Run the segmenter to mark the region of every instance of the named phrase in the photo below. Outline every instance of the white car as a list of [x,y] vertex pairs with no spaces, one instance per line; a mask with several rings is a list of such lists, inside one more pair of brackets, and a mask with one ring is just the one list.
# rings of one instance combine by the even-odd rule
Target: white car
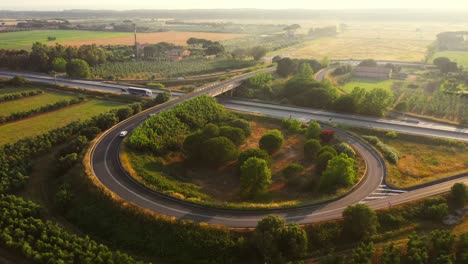
[[125,137],[128,133],[128,131],[121,131],[120,133],[120,137]]

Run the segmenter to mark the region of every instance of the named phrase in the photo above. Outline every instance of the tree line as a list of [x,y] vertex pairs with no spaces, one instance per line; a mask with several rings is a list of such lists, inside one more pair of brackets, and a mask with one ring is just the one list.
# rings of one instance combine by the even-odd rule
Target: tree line
[[264,100],[274,100],[283,104],[291,104],[299,106],[339,111],[339,112],[363,114],[367,115],[382,116],[392,106],[394,99],[393,92],[387,89],[379,88],[368,90],[357,87],[349,94],[339,95],[336,88],[332,87],[328,81],[319,82],[313,79],[313,73],[322,68],[318,61],[301,61],[284,58],[276,61],[278,65],[277,72],[280,76],[286,77],[294,75],[273,90],[273,78],[271,74],[262,74],[252,77],[248,80],[236,91],[236,95],[243,97],[263,99]]

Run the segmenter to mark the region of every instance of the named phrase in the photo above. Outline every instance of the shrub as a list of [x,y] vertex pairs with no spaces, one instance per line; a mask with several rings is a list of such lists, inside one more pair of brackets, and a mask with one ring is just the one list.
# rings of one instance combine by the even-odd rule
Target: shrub
[[336,133],[332,130],[323,130],[320,135],[320,140],[321,138],[322,142],[330,142],[334,137],[334,133]]
[[343,187],[349,186],[355,183],[356,179],[356,172],[354,167],[355,163],[354,158],[350,158],[345,154],[343,153],[334,157],[330,160],[328,162],[326,169],[323,173],[320,181],[320,185],[321,189],[329,190],[333,189],[337,189],[338,187],[345,186]]
[[10,101],[18,99],[25,97],[28,97],[38,95],[43,93],[43,91],[41,90],[33,90],[29,91],[19,92],[16,93],[8,94],[0,96],[0,102]]
[[322,131],[321,127],[319,123],[315,121],[311,121],[313,122],[310,122],[306,130],[305,134],[308,139],[318,139]]
[[291,118],[287,118],[289,119],[282,119],[282,127],[290,132],[297,133],[302,132],[303,130],[302,126],[302,122],[299,121]]
[[240,153],[238,160],[239,167],[240,166],[242,166],[246,160],[252,157],[254,157],[265,160],[269,166],[270,164],[271,166],[271,158],[269,154],[264,150],[260,149],[248,149]]
[[412,233],[409,237],[409,239],[407,243],[407,257],[411,264],[412,263],[427,263],[428,257],[426,242],[420,237],[415,233]]
[[397,133],[393,131],[390,131],[388,132],[384,135],[388,138],[392,139],[396,139],[398,136],[398,134]]
[[270,154],[271,154],[279,150],[283,144],[284,138],[281,132],[280,131],[275,129],[276,130],[270,130],[265,133],[260,140],[259,145],[260,149],[262,149],[266,151]]
[[81,59],[73,59],[68,63],[66,67],[67,74],[72,78],[86,78],[90,77],[91,73],[90,72],[90,68],[87,62]]
[[299,260],[303,258],[307,251],[308,240],[306,232],[296,224],[290,225],[286,225],[284,220],[277,216],[270,215],[264,218],[260,221],[258,223],[254,233],[254,238],[255,244],[264,259],[264,263],[285,263],[292,261]]
[[375,211],[370,208],[366,205],[362,204],[357,204],[353,206],[348,206],[343,212],[343,232],[348,235],[352,238],[360,240],[369,238],[377,232],[378,224],[378,220]]
[[322,146],[319,151],[318,154],[319,155],[320,155],[325,152],[329,152],[335,154],[333,155],[337,155],[338,153],[336,149],[330,146]]
[[146,86],[157,89],[164,89],[165,87],[165,85],[160,83],[148,82],[150,83],[146,83]]
[[327,151],[320,153],[317,159],[317,163],[316,168],[317,173],[320,174],[327,168],[328,164],[328,162],[336,156],[334,153]]
[[251,157],[244,162],[241,167],[241,190],[243,194],[249,197],[253,197],[266,191],[269,184],[271,184],[271,172],[266,161],[255,157]]
[[246,137],[250,136],[251,134],[251,129],[250,124],[247,120],[241,119],[236,119],[229,122],[229,124],[230,126],[239,128],[243,130]]
[[172,95],[168,92],[161,92],[163,93],[158,93],[158,94],[154,100],[155,103],[157,104],[161,104],[166,102],[170,100],[171,96]]
[[15,76],[9,80],[8,81],[7,83],[13,86],[21,86],[25,85],[27,81],[23,76],[17,75]]
[[385,144],[378,138],[374,136],[363,136],[364,139],[375,146],[382,152],[387,160],[394,164],[398,163],[399,158],[399,154],[397,150]]
[[295,163],[291,163],[293,164],[289,164],[286,168],[283,169],[282,173],[285,177],[289,178],[292,177],[297,176],[303,172],[304,171],[304,167],[302,165]]
[[428,199],[424,201],[422,209],[422,217],[429,220],[433,220],[439,222],[447,215],[448,215],[449,209],[445,199],[441,198],[431,198],[433,199]]
[[243,130],[239,128],[227,126],[221,126],[219,130],[219,135],[227,138],[233,142],[236,146],[239,146],[245,142],[245,135]]
[[343,142],[341,143],[340,143],[333,147],[337,150],[337,152],[341,154],[342,153],[346,154],[349,157],[354,158],[356,157],[356,153],[354,150],[348,143]]
[[202,157],[205,164],[209,165],[213,165],[217,166],[229,161],[236,159],[238,155],[237,147],[227,138],[223,137],[218,137],[214,138],[208,140],[203,143],[202,150]]
[[468,197],[468,193],[466,185],[463,183],[455,183],[452,187],[451,189],[450,196],[451,201],[455,208],[463,208]]
[[306,141],[304,145],[304,155],[307,159],[314,160],[316,159],[319,152],[321,148],[321,145],[319,141],[315,139],[310,139]]

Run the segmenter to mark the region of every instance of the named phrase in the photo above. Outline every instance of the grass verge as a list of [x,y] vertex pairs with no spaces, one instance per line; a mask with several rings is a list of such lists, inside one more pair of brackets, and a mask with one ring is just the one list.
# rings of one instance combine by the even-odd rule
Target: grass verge
[[106,112],[112,109],[124,106],[126,103],[110,101],[94,100],[90,100],[82,104],[76,105],[56,111],[11,123],[0,126],[0,145],[8,143],[12,143],[23,138],[40,135],[55,128],[64,126],[74,121],[87,119],[101,113]]

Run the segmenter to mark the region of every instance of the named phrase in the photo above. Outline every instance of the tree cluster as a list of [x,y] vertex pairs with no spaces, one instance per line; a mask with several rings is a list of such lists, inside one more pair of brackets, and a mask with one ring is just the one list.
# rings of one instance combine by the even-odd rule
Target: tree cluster
[[111,251],[108,247],[93,240],[88,237],[80,237],[70,233],[57,225],[50,222],[46,222],[41,219],[40,214],[39,206],[31,202],[28,202],[15,196],[2,194],[0,197],[0,210],[3,212],[0,217],[0,239],[3,245],[14,251],[20,252],[27,258],[35,262],[42,263],[141,263],[126,254],[116,251]]
[[284,263],[290,261],[297,261],[302,259],[306,254],[308,246],[308,240],[306,232],[297,224],[286,225],[285,221],[279,217],[271,215],[258,222],[254,234],[255,245],[264,259],[265,263]]
[[209,123],[219,123],[227,118],[227,114],[223,106],[217,103],[214,98],[207,96],[200,96],[191,100],[178,105],[170,110],[161,113],[153,117],[147,119],[143,124],[136,128],[129,139],[129,143],[131,147],[137,150],[148,151],[154,153],[161,153],[170,150],[180,150],[186,137],[191,131],[195,131],[204,127]]
[[235,159],[238,157],[238,153],[237,146],[243,143],[245,139],[244,133],[241,129],[228,126],[219,127],[214,124],[208,124],[202,129],[191,134],[186,137],[183,143],[183,149],[187,156],[193,161],[199,161],[208,166],[218,166]]

